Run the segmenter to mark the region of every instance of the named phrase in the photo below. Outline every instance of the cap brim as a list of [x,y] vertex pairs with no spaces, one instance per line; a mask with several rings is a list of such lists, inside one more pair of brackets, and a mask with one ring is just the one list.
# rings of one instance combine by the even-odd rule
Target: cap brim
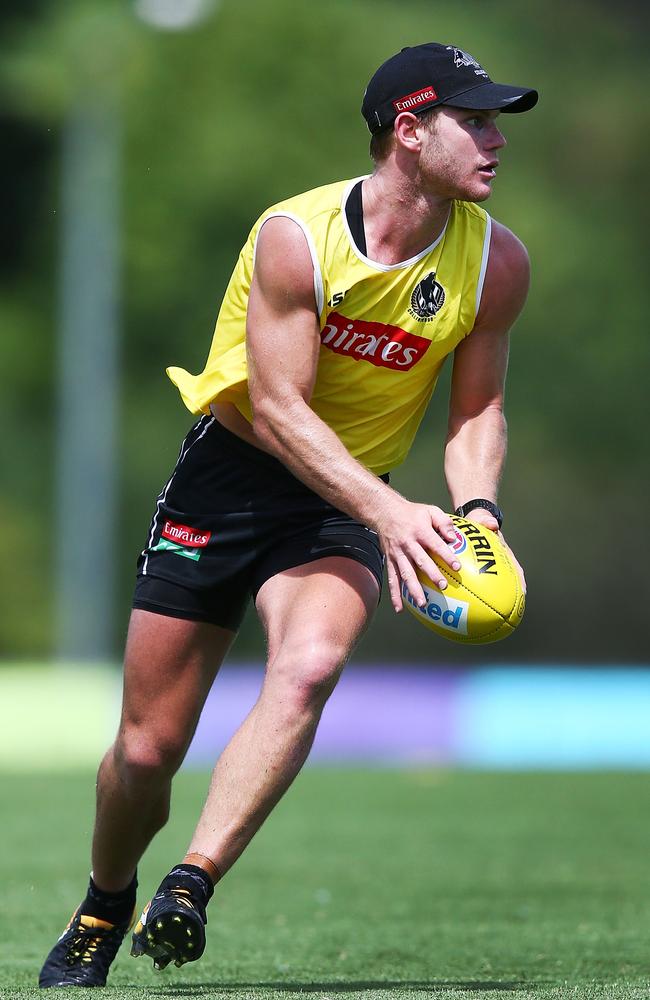
[[504,113],[520,113],[532,109],[538,101],[538,91],[531,89],[493,83],[486,83],[460,94],[441,100],[441,104],[462,108],[481,110],[498,110]]

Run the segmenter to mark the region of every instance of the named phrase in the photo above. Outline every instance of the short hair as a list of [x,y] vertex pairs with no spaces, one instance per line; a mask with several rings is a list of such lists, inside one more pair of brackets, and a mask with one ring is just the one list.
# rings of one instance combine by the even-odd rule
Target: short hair
[[[388,157],[394,146],[394,120],[391,124],[386,126],[371,136],[369,152],[372,159],[377,165],[382,162]],[[420,112],[417,116],[423,124],[427,125],[434,120],[441,106],[440,105]]]

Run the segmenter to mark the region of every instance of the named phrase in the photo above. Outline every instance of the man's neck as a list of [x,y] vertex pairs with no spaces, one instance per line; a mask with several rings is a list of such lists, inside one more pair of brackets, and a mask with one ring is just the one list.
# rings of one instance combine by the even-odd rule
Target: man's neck
[[362,190],[364,223],[367,245],[367,256],[372,260],[388,265],[396,264],[416,256],[433,243],[441,235],[448,220],[451,204],[450,200],[421,190],[416,178],[412,178],[387,164],[364,181]]

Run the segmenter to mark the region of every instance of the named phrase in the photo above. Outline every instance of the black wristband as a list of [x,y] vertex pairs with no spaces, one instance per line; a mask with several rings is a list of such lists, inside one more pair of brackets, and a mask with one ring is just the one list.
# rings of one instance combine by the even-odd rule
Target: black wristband
[[497,521],[500,530],[503,522],[503,513],[496,503],[483,498],[477,498],[458,506],[455,510],[455,515],[466,518],[471,510],[478,508],[484,509],[494,516]]

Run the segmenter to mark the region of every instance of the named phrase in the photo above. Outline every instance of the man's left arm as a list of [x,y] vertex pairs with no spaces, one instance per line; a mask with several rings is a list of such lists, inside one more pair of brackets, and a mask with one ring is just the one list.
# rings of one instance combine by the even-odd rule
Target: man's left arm
[[[472,331],[455,350],[449,410],[448,431],[445,450],[445,474],[453,508],[479,497],[496,502],[499,483],[506,455],[507,431],[503,408],[505,379],[507,368],[510,329],[523,308],[529,287],[529,261],[525,246],[505,227],[494,221],[487,269],[480,308]],[[494,531],[498,530],[497,520],[487,511],[476,507],[469,516]]]

